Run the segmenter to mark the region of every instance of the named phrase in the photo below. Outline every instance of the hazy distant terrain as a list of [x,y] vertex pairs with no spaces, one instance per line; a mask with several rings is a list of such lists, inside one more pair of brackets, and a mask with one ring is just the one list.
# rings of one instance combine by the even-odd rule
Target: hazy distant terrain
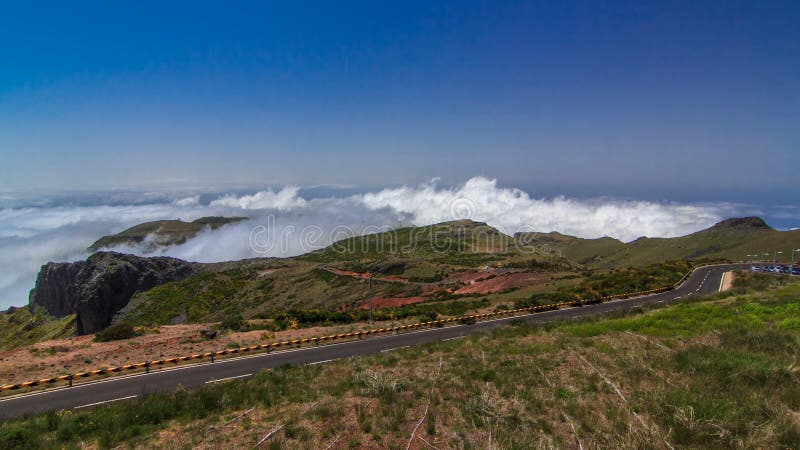
[[[739,216],[760,209],[727,203],[703,204],[563,197],[553,196],[540,198],[519,189],[498,185],[496,181],[475,176],[463,184],[449,185],[435,182],[373,190],[302,188],[291,186],[270,189],[200,193],[195,191],[161,192],[116,191],[110,192],[36,195],[20,193],[7,194],[0,202],[0,263],[5,269],[0,275],[0,306],[23,305],[42,264],[51,261],[76,261],[88,256],[87,248],[103,236],[111,236],[145,222],[178,220],[189,222],[208,216],[245,217],[250,219],[215,229],[205,229],[184,241],[180,239],[165,247],[125,241],[111,249],[142,255],[166,255],[197,262],[216,262],[264,256],[293,256],[324,247],[341,238],[413,225],[422,226],[457,219],[470,219],[486,223],[509,235],[519,232],[559,232],[583,238],[613,237],[627,243],[641,236],[674,237],[701,230],[727,217]],[[261,237],[274,245],[252,248],[249,235],[260,225],[269,229]],[[781,217],[794,214],[791,210],[779,210]]]

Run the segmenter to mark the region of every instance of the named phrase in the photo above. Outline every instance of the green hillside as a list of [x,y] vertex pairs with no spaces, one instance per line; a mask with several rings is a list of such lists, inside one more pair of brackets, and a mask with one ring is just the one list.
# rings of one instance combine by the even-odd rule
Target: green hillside
[[444,273],[466,268],[497,267],[536,268],[554,271],[572,267],[570,263],[547,249],[543,250],[537,246],[504,234],[484,223],[467,220],[461,220],[420,227],[407,227],[385,232],[343,239],[323,249],[296,258],[308,262],[329,263],[348,270],[386,273],[380,267],[393,266],[392,274],[419,281],[439,281]]
[[[260,319],[279,328],[287,317],[292,316],[304,325],[358,321],[371,293],[365,278],[347,272],[371,273],[378,277],[398,277],[409,282],[375,281],[371,291],[374,298],[394,299],[379,312],[384,319],[458,314],[482,308],[503,308],[515,305],[548,303],[566,298],[585,297],[660,287],[676,282],[690,267],[691,262],[726,259],[739,260],[759,250],[800,248],[800,231],[777,232],[756,218],[726,220],[708,229],[687,236],[669,239],[643,238],[627,244],[611,238],[583,239],[556,233],[508,236],[481,222],[457,221],[422,227],[406,227],[393,231],[343,239],[326,248],[294,258],[266,258],[204,265],[200,272],[183,280],[164,284],[144,292],[137,292],[115,320],[137,325],[158,325],[220,321],[236,315],[248,320]],[[206,226],[219,226],[242,218],[204,218],[194,222],[164,221],[142,224],[117,235],[121,239],[139,239],[155,231],[179,242]],[[490,291],[470,290],[471,276],[503,285]],[[531,282],[516,284],[503,277],[522,273],[535,278]]]
[[797,366],[800,338],[799,304],[800,286],[786,277],[743,276],[732,292],[708,298],[679,301],[669,307],[642,309],[572,322],[530,326],[519,320],[496,330],[459,339],[312,365],[288,365],[259,372],[250,379],[211,384],[198,389],[143,396],[134,400],[63,413],[43,414],[0,422],[0,448],[68,448],[86,446],[105,448],[252,448],[263,441],[263,448],[398,448],[527,449],[531,448],[700,449],[795,449],[800,441],[800,377]]
[[461,220],[420,227],[405,227],[389,231],[342,239],[324,249],[307,254],[300,258],[308,261],[327,262],[367,259],[382,260],[389,258],[420,259],[460,262],[465,258],[480,262],[482,257],[489,261],[501,259],[503,255],[514,250],[514,239],[483,223],[466,220]]
[[[126,322],[138,325],[148,325],[218,321],[233,315],[240,315],[248,319],[267,316],[276,311],[285,311],[292,308],[312,309],[319,308],[334,310],[341,308],[350,308],[354,302],[367,298],[367,289],[364,284],[317,269],[316,265],[301,261],[264,259],[252,261],[246,266],[204,271],[181,281],[164,284],[144,292],[136,293],[122,313]],[[376,283],[375,294],[380,295],[387,287]]]
[[480,270],[487,265],[553,273],[545,276],[539,285],[507,290],[490,295],[483,295],[487,300],[473,307],[502,303],[510,305],[525,299],[533,293],[568,286],[577,282],[577,274],[558,274],[571,266],[548,254],[539,255],[518,250],[513,239],[484,224],[470,221],[456,221],[425,227],[411,227],[383,233],[345,239],[324,249],[295,258],[248,260],[207,266],[205,270],[184,280],[166,284],[135,294],[118,319],[136,325],[154,325],[175,323],[219,321],[235,313],[247,319],[269,319],[284,316],[288,311],[319,310],[324,318],[345,311],[349,318],[337,316],[336,320],[356,320],[355,309],[370,297],[367,280],[332,273],[329,268],[361,273],[370,272],[379,277],[390,275],[401,277],[411,283],[375,281],[371,293],[378,298],[405,298],[424,295],[426,299],[423,306],[392,308],[381,313],[389,318],[419,315],[464,313],[464,307],[451,305],[477,295],[471,294],[456,295],[448,291],[447,277],[468,270]]
[[[800,249],[800,232],[781,232],[770,229],[759,219],[732,219],[688,236],[669,239],[642,239],[626,244],[612,238],[582,239],[556,233],[509,237],[482,223],[467,221],[449,222],[426,227],[408,227],[389,232],[344,239],[324,249],[295,258],[254,260],[209,265],[205,271],[178,282],[168,283],[135,295],[120,317],[133,325],[150,325],[218,321],[235,314],[247,319],[284,317],[289,311],[314,310],[326,317],[342,312],[351,314],[369,298],[367,280],[331,273],[327,268],[385,276],[390,275],[420,283],[374,282],[372,292],[375,297],[398,298],[424,296],[426,300],[418,305],[388,309],[394,317],[405,317],[409,314],[448,314],[452,304],[479,297],[484,307],[550,302],[565,298],[587,297],[660,287],[676,282],[690,267],[689,260],[740,259],[753,248],[791,247],[793,241]],[[487,294],[453,294],[448,291],[448,277],[466,271],[482,271],[485,266],[546,274],[541,282]],[[358,315],[345,319],[337,316],[337,320],[355,320]]]
[[13,308],[0,314],[0,351],[3,351],[46,340],[55,339],[72,336],[76,333],[75,314],[62,318],[56,319],[49,316],[41,310],[30,312],[28,308]]
[[778,231],[771,228],[758,217],[727,219],[707,229],[686,236],[673,238],[641,238],[626,244],[610,238],[592,239],[582,239],[555,233],[528,236],[524,238],[534,245],[547,246],[568,259],[592,268],[634,267],[672,260],[728,260],[737,261],[747,259],[747,255],[769,253],[770,261],[774,251],[783,251],[779,261],[788,262],[791,256],[791,249],[800,248],[800,230],[786,231]]
[[191,222],[186,222],[179,220],[164,220],[142,223],[116,234],[102,237],[95,242],[87,249],[92,253],[101,249],[121,245],[131,245],[143,242],[148,235],[154,238],[153,246],[165,246],[182,244],[196,235],[207,227],[215,229],[225,225],[245,220],[247,217],[225,217],[212,216],[200,218]]

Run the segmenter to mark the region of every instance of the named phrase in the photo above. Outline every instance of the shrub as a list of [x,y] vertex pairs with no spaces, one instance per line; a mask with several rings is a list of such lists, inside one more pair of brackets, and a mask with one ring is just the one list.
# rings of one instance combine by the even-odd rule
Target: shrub
[[125,323],[115,323],[97,333],[94,338],[94,341],[99,342],[104,342],[134,338],[139,335],[132,325]]
[[237,314],[225,318],[220,324],[218,328],[235,331],[240,331],[246,328],[247,324],[244,320],[241,315]]
[[464,325],[473,325],[477,322],[476,318],[471,316],[467,316],[460,319],[459,322]]

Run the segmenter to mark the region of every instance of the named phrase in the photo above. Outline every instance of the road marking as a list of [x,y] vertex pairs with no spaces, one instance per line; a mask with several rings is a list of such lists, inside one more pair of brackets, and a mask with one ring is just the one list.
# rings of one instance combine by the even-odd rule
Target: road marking
[[323,364],[329,362],[337,360],[339,358],[335,358],[333,359],[329,359],[321,361],[313,362],[306,364],[310,366],[311,365]]
[[131,396],[123,397],[115,399],[97,402],[89,404],[78,406],[73,409],[78,409],[90,407],[113,402],[125,400],[130,399],[137,397],[137,395],[133,395]]
[[[77,384],[73,386],[56,387],[41,391],[0,397],[0,403],[18,400],[29,397],[52,394],[60,391],[87,388],[99,384],[125,381],[130,379],[157,375],[180,370],[191,370],[203,366],[230,363],[247,359],[268,357],[274,355],[305,351],[312,351],[330,347],[349,345],[360,341],[347,341],[327,344],[323,347],[309,347],[295,348],[269,353],[259,353],[221,359],[213,363],[209,361],[155,370],[151,372],[117,376],[105,379]],[[504,317],[477,322],[479,326],[495,322],[529,318],[537,316],[542,317],[541,315],[565,310],[557,309],[552,311],[534,312],[511,317]],[[630,297],[604,302],[603,305],[628,303],[632,300],[636,300],[640,297]],[[439,327],[438,328],[424,329],[401,334],[406,335],[421,334],[439,331]],[[398,335],[388,335],[384,336],[377,336],[372,340],[389,339],[394,338]],[[537,321],[538,324],[550,323],[554,320]],[[447,328],[466,327],[466,325],[458,324]],[[390,351],[411,346],[405,346],[383,351]],[[681,288],[688,280],[687,278],[676,290]],[[686,296],[692,296],[695,292],[689,292]],[[606,312],[601,309],[600,313]]]
[[404,346],[387,349],[381,350],[381,352],[388,352],[403,349],[412,347],[409,345],[405,346]]
[[676,300],[681,298],[683,296],[676,296],[678,297],[674,297],[673,300]]
[[251,373],[247,373],[249,374],[246,374],[235,376],[219,379],[213,379],[206,382],[204,383],[207,384],[221,382],[222,382],[246,377],[254,375]]
[[464,338],[467,336],[458,336],[454,337],[448,338],[442,340],[443,342],[446,341],[450,341]]

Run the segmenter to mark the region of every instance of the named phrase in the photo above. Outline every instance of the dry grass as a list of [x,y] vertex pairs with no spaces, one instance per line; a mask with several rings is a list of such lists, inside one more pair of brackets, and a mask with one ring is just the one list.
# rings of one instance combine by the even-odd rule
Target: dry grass
[[[289,366],[261,373],[253,379],[170,395],[153,396],[128,405],[121,404],[74,415],[52,425],[45,416],[0,426],[0,442],[22,444],[29,438],[47,448],[68,444],[149,448],[249,448],[277,429],[259,448],[387,448],[438,449],[617,448],[625,449],[680,448],[793,448],[800,440],[800,368],[797,356],[800,328],[785,319],[799,308],[800,287],[794,285],[766,293],[689,303],[632,316],[573,325],[553,325],[548,330],[518,324],[468,338],[320,365],[297,367]],[[650,326],[662,319],[670,319],[675,333],[666,335]],[[96,428],[75,429],[79,415],[81,424],[96,424]],[[696,327],[698,318],[707,326]],[[708,316],[709,305],[717,312]]]

